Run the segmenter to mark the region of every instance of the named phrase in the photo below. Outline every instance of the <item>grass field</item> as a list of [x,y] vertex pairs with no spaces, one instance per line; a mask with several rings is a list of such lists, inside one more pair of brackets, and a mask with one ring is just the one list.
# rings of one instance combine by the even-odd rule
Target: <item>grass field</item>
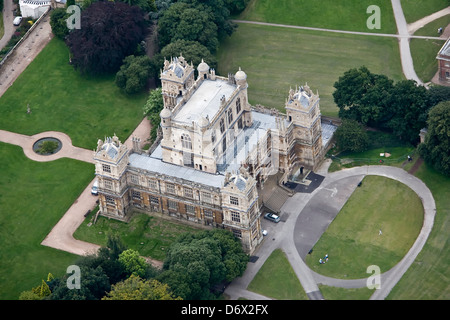
[[[246,9],[236,18],[252,21],[261,21],[275,23],[342,30],[368,32],[389,33],[396,33],[397,30],[391,4],[387,1],[383,0],[343,0],[339,1],[333,0],[280,0],[276,1],[270,0],[251,0]],[[367,8],[372,5],[377,5],[380,9],[381,29],[367,29],[367,21],[372,14],[367,12]]]
[[92,216],[87,218],[79,228],[75,232],[74,237],[77,239],[97,244],[102,246],[106,246],[107,240],[109,234],[118,234],[125,245],[129,248],[136,250],[143,256],[162,261],[165,259],[165,251],[170,245],[181,233],[188,232],[196,232],[202,229],[192,227],[163,219],[152,217],[146,214],[135,214],[128,223],[108,219],[100,216],[95,224],[88,226]]
[[415,175],[425,183],[431,191],[436,203],[436,214],[433,229],[423,249],[414,262],[402,278],[389,294],[388,299],[395,300],[450,300],[450,283],[449,279],[450,269],[450,254],[449,241],[450,219],[450,177],[446,177],[436,171],[424,162]]
[[401,0],[402,7],[407,23],[411,23],[440,10],[446,8],[444,7],[450,6],[450,0]]
[[[431,80],[438,70],[438,64],[436,58],[439,51],[445,43],[445,39],[441,40],[421,39],[411,39],[410,44],[411,52],[413,59],[415,71],[420,79],[426,83]],[[440,27],[445,27],[450,24],[450,15],[447,15],[436,20],[428,24],[415,32],[415,35],[424,36],[437,36],[437,29]]]
[[289,29],[286,28],[239,24],[238,30],[230,37],[222,41],[217,55],[218,59],[218,73],[224,75],[230,72],[236,72],[240,66],[247,74],[249,102],[254,105],[259,104],[284,111],[284,104],[290,88],[307,83],[314,92],[318,91],[321,99],[320,105],[322,114],[329,116],[337,116],[338,110],[332,98],[333,85],[347,70],[365,65],[371,72],[385,74],[396,81],[403,79],[397,39],[377,37],[349,35]]
[[40,283],[41,279],[46,279],[49,272],[55,275],[63,275],[68,265],[72,264],[76,256],[40,245],[41,242],[63,215],[94,176],[93,165],[74,160],[62,159],[51,162],[35,162],[26,158],[21,148],[10,144],[0,143],[0,242],[2,246],[0,252],[0,300],[9,299],[18,299],[20,292],[30,289]]
[[[106,136],[111,136],[115,133],[124,142],[143,118],[142,113],[142,108],[147,98],[147,93],[129,97],[121,93],[114,83],[114,76],[94,77],[83,77],[68,64],[69,51],[63,41],[54,38],[19,77],[0,99],[0,128],[6,130],[29,135],[51,130],[64,132],[70,136],[74,145],[92,150],[96,145],[98,139],[102,139]],[[31,114],[26,114],[28,103],[31,109]]]
[[[314,251],[306,257],[306,262],[311,269],[319,273],[329,276],[343,279],[368,278],[366,271],[369,265],[378,265],[383,273],[400,261],[412,245],[420,231],[423,220],[423,209],[420,198],[410,189],[405,185],[397,181],[377,176],[366,176],[363,180],[361,187],[357,188],[336,217],[314,247]],[[319,264],[319,259],[323,258],[325,254],[329,254],[329,261],[324,264]],[[381,228],[383,235],[378,235]]]
[[284,252],[280,249],[278,249],[273,251],[249,285],[247,289],[256,293],[257,293],[280,300],[306,300],[308,299],[305,292],[287,259]]

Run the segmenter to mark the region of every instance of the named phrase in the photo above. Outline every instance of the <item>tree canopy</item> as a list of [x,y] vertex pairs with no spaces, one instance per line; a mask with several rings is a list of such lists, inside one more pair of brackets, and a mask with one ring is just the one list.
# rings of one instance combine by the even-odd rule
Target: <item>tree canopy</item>
[[334,83],[335,90],[333,94],[334,100],[339,109],[339,116],[343,119],[353,119],[365,125],[381,129],[388,130],[404,141],[414,144],[418,142],[420,131],[425,125],[429,108],[449,94],[441,90],[429,91],[424,87],[411,80],[402,80],[395,83],[386,76],[372,73],[364,66],[357,69],[350,69]]
[[439,171],[444,174],[450,176],[450,101],[444,101],[431,108],[430,110],[427,123],[427,132],[424,143],[419,145],[419,151],[424,160],[430,164]]
[[71,53],[71,62],[74,67],[84,73],[99,74],[106,73],[117,72],[125,57],[133,54],[136,50],[138,45],[145,37],[148,27],[143,11],[138,6],[130,6],[126,3],[105,1],[106,2],[95,2],[81,12],[81,29],[76,29],[69,33],[66,41]]
[[230,231],[219,229],[215,229],[193,234],[185,234],[179,238],[179,240],[171,246],[167,254],[164,264],[164,271],[159,278],[160,281],[168,284],[173,290],[174,294],[184,299],[209,299],[211,296],[211,291],[215,285],[225,282],[230,281],[236,277],[242,275],[246,267],[248,261],[248,257],[243,251],[240,241],[234,237]]
[[357,121],[349,119],[343,119],[341,126],[338,127],[335,133],[336,141],[338,148],[342,151],[347,150],[353,152],[361,152],[367,149],[368,143],[368,136],[365,130]]
[[136,56],[132,55],[125,58],[122,65],[116,75],[115,81],[117,86],[122,89],[125,93],[130,94],[141,92],[145,88],[148,81],[151,75],[151,61],[149,57],[145,55],[143,56]]

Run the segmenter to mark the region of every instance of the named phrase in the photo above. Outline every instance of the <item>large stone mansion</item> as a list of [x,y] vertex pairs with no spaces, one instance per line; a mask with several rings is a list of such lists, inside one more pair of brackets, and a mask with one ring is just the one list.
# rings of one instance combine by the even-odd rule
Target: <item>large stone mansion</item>
[[251,106],[248,101],[247,90],[247,76],[242,69],[226,77],[218,76],[203,60],[197,67],[197,77],[193,65],[180,56],[165,62],[160,76],[164,103],[164,108],[161,113],[161,135],[149,152],[142,151],[137,141],[131,151],[115,136],[99,142],[94,156],[96,176],[99,182],[99,213],[106,217],[127,221],[132,211],[156,212],[181,221],[228,229],[241,240],[243,248],[251,254],[262,239],[259,191],[271,176],[282,172],[282,181],[287,181],[289,175],[300,168],[314,170],[322,161],[329,138],[323,138],[318,94],[314,94],[307,85],[288,92],[285,106],[286,114]]

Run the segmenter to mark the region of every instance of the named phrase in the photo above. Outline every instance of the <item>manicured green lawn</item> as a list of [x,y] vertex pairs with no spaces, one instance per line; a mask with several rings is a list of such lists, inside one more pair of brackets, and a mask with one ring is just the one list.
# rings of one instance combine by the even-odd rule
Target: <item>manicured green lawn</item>
[[353,289],[333,287],[323,285],[319,285],[319,289],[321,292],[325,300],[368,300],[373,293],[374,293],[374,289],[368,289],[367,287],[361,288],[351,288]]
[[[438,70],[438,64],[436,57],[438,53],[444,44],[446,40],[411,39],[410,44],[411,52],[413,59],[415,71],[420,79],[426,83],[431,80]],[[424,36],[438,36],[437,31],[439,27],[445,28],[450,22],[450,15],[447,15],[428,24],[415,32],[415,35]]]
[[[368,278],[367,267],[371,265],[378,265],[383,273],[387,271],[400,261],[411,247],[420,231],[423,221],[423,209],[420,198],[407,186],[394,180],[377,176],[366,176],[362,182],[362,186],[358,187],[314,247],[313,253],[307,256],[306,262],[311,269],[319,273],[329,276],[343,279]],[[319,264],[319,259],[323,258],[325,254],[329,254],[329,261],[324,264]],[[383,235],[378,235],[381,228]]]
[[450,262],[449,234],[450,228],[450,177],[443,176],[425,163],[424,162],[415,175],[423,181],[431,191],[436,203],[436,214],[433,229],[423,249],[414,262],[402,278],[389,294],[388,299],[397,300],[450,300],[450,294],[449,286]]
[[[367,32],[394,33],[397,31],[394,17],[392,7],[388,1],[382,0],[356,0],[347,1],[325,0],[251,0],[245,11],[237,18],[252,21],[258,21],[303,26],[343,30]],[[367,28],[367,20],[373,13],[367,14],[367,8],[372,5],[376,5],[380,7],[381,29],[375,29],[371,30]]]
[[322,115],[337,116],[338,110],[333,100],[334,84],[343,73],[351,68],[358,68],[363,65],[367,66],[371,72],[385,74],[396,81],[403,79],[397,39],[379,37],[350,35],[290,29],[286,28],[239,24],[237,31],[230,37],[222,41],[217,55],[218,59],[218,74],[226,75],[230,72],[236,72],[240,66],[247,74],[249,102],[253,105],[261,104],[269,108],[276,108],[284,112],[284,104],[290,88],[307,83],[314,92],[318,91],[321,99],[320,103]]
[[256,293],[257,293],[280,300],[308,300],[307,296],[296,275],[289,263],[284,252],[280,249],[278,249],[273,251],[269,257],[265,262],[252,281],[249,285],[247,289]]
[[0,143],[0,241],[1,245],[0,256],[0,299],[18,299],[20,293],[38,285],[42,279],[46,279],[49,272],[57,276],[64,274],[67,268],[77,257],[71,254],[40,245],[42,241],[92,179],[94,176],[93,165],[69,159],[62,159],[50,162],[35,162],[26,158],[21,148],[10,144]]
[[115,234],[119,235],[124,244],[128,247],[138,251],[143,256],[150,257],[157,260],[163,261],[165,257],[165,251],[170,245],[181,233],[188,232],[197,232],[202,229],[196,228],[151,216],[142,214],[135,214],[128,223],[108,219],[100,216],[95,224],[88,226],[92,219],[92,215],[86,219],[83,223],[76,231],[74,235],[75,238],[89,242],[98,244],[102,246],[106,246],[107,240],[109,234]]
[[[83,77],[68,64],[69,51],[63,41],[54,38],[43,50],[0,99],[0,129],[31,135],[51,130],[64,132],[70,136],[74,145],[94,150],[98,139],[115,134],[124,142],[143,118],[142,109],[147,97],[146,93],[131,97],[122,94],[114,82],[114,76],[92,77]],[[31,109],[31,114],[26,114],[28,103]]]
[[450,5],[449,0],[401,0],[402,7],[407,23],[411,23],[416,21],[435,12],[439,11]]

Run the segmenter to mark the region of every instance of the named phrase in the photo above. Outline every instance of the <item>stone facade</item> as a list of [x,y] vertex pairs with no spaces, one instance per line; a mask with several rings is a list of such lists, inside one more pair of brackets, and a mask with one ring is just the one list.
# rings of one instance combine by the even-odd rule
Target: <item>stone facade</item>
[[314,94],[308,86],[291,89],[286,100],[286,115],[274,110],[253,107],[248,103],[247,90],[247,75],[241,69],[227,77],[218,76],[203,60],[197,67],[197,78],[193,67],[181,56],[165,62],[161,74],[161,79],[164,108],[160,113],[162,139],[148,154],[128,149],[115,137],[99,140],[95,153],[96,173],[99,183],[100,214],[107,217],[127,221],[133,210],[158,213],[178,220],[201,225],[228,229],[241,240],[244,249],[251,254],[262,239],[260,215],[259,191],[270,176],[282,172],[284,182],[292,171],[302,167],[313,171],[322,160],[326,144],[322,138],[321,120],[318,94]]

